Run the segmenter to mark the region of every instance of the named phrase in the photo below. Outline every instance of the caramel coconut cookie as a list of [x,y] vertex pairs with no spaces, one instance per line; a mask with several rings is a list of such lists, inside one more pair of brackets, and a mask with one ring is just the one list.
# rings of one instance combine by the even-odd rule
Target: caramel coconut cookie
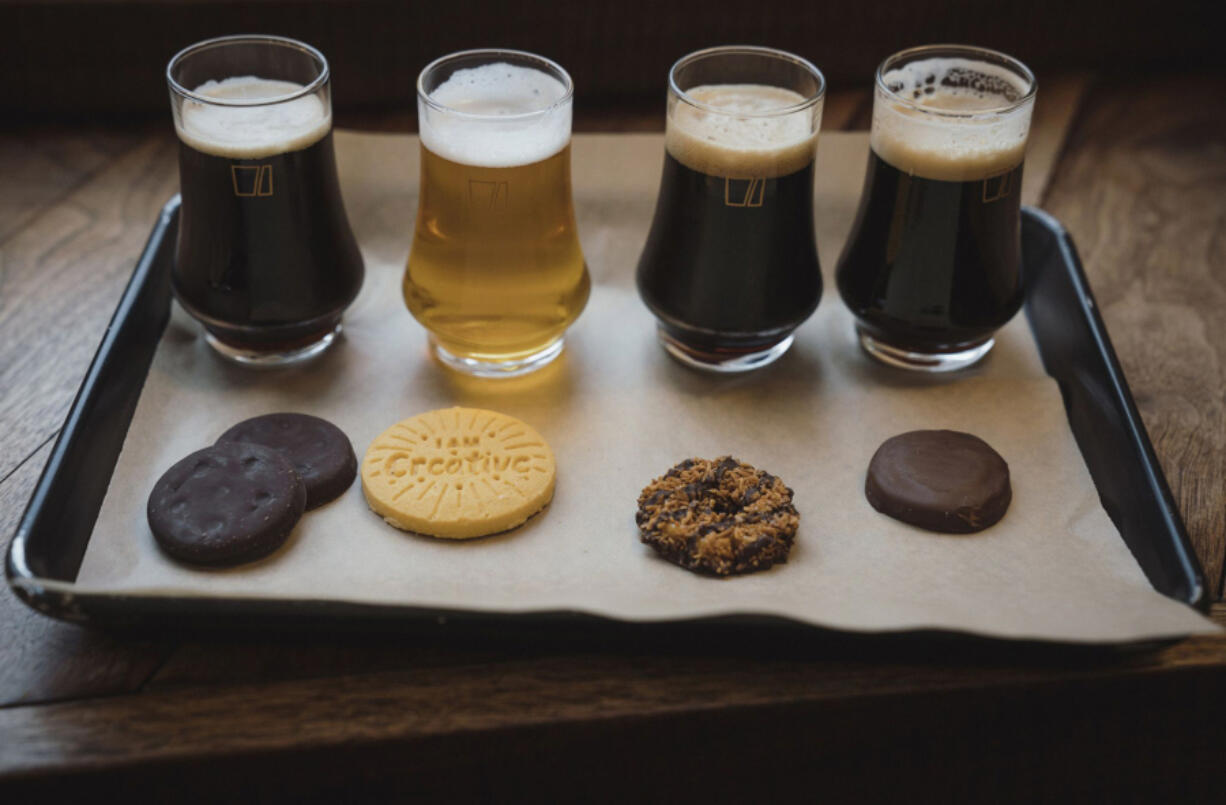
[[799,515],[792,503],[793,493],[779,478],[727,456],[710,461],[696,458],[683,461],[646,487],[639,496],[636,518],[642,542],[653,547],[664,558],[692,571],[722,576],[757,571],[787,560],[799,524]]

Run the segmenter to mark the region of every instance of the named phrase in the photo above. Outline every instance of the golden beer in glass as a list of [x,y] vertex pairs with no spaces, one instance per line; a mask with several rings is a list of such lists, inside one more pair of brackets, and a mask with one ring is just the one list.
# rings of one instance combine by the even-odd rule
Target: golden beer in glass
[[564,331],[580,316],[589,295],[590,281],[577,235],[570,182],[570,130],[573,87],[565,70],[547,59],[518,51],[490,50],[459,53],[435,61],[423,71],[417,85],[421,149],[420,195],[415,233],[403,283],[406,305],[429,332],[433,350],[442,362],[461,371],[482,376],[513,376],[539,369],[562,353]]

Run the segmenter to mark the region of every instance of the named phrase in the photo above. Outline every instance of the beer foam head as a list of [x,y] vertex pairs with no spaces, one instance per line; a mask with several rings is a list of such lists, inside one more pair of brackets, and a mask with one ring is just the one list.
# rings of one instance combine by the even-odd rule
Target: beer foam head
[[292,82],[263,79],[252,75],[207,82],[194,89],[194,94],[219,101],[218,106],[187,98],[183,99],[176,122],[177,133],[181,140],[196,150],[213,155],[238,159],[256,158],[303,149],[325,136],[331,129],[331,116],[322,99],[315,92],[278,103],[275,99],[289,97],[303,89],[303,85]]
[[998,175],[1017,167],[1023,160],[1033,102],[1030,83],[1006,67],[967,58],[942,57],[913,61],[882,73],[875,97],[871,141],[874,152],[899,170],[919,177],[949,181],[968,181]]
[[539,162],[561,151],[570,141],[572,107],[565,84],[548,73],[528,67],[499,62],[457,70],[429,94],[430,104],[418,97],[419,125],[422,144],[432,152],[454,162],[483,167],[509,167]]
[[685,96],[696,103],[692,104],[683,99],[673,100],[666,133],[666,148],[673,157],[691,169],[713,176],[770,178],[790,174],[807,166],[814,160],[817,131],[820,125],[820,104],[784,114],[777,112],[806,103],[805,97],[789,89],[757,84],[700,85],[685,91]]

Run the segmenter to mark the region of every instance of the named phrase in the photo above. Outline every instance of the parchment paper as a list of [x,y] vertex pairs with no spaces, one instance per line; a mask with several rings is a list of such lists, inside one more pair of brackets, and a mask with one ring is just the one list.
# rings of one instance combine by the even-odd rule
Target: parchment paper
[[[1003,330],[990,360],[969,375],[935,380],[907,377],[873,364],[860,354],[831,276],[860,191],[867,150],[866,135],[825,135],[819,144],[817,207],[820,253],[827,279],[822,303],[782,361],[740,378],[707,376],[674,364],[655,342],[654,323],[634,292],[633,273],[653,210],[663,153],[662,136],[650,135],[577,136],[573,143],[574,179],[581,238],[595,285],[589,306],[568,336],[565,356],[538,375],[511,381],[475,381],[446,371],[427,356],[425,333],[404,308],[399,287],[414,222],[418,175],[416,140],[407,136],[337,134],[336,144],[348,210],[368,264],[364,290],[348,314],[343,342],[313,365],[255,372],[230,366],[210,354],[193,322],[177,310],[157,353],[77,581],[78,590],[326,599],[510,612],[569,609],[637,621],[762,612],[840,629],[872,631],[935,627],[997,636],[1092,642],[1126,641],[1216,631],[1209,620],[1153,591],[1103,510],[1068,426],[1057,387],[1044,373],[1023,316]],[[306,514],[283,550],[256,564],[223,571],[196,570],[174,563],[158,552],[145,520],[146,495],[163,470],[243,418],[273,411],[300,410],[329,418],[349,434],[360,457],[374,437],[393,422],[427,409],[457,405],[497,409],[528,421],[546,437],[558,458],[558,483],[553,504],[513,533],[467,542],[436,540],[395,531],[367,509],[358,482],[335,503]],[[790,561],[766,572],[724,580],[699,577],[662,561],[638,541],[633,516],[639,489],[682,458],[730,454],[780,475],[793,488],[802,523]],[[979,535],[947,536],[921,531],[876,513],[861,492],[868,459],[886,437],[914,428],[954,428],[978,434],[1010,463],[1015,497],[1004,521]]]

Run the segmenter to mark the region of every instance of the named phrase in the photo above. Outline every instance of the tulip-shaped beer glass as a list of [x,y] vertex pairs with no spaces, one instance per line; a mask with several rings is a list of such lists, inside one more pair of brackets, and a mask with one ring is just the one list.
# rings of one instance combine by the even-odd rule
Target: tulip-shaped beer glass
[[235,36],[204,41],[187,48],[173,57],[166,71],[179,148],[181,206],[172,289],[182,306],[204,325],[207,341],[222,355],[245,364],[279,364],[308,358],[325,350],[340,330],[342,315],[361,287],[365,267],[345,213],[338,181],[333,147],[329,67],[321,52],[301,42],[274,36]]
[[514,376],[537,370],[562,353],[564,332],[583,310],[589,295],[589,277],[577,235],[570,182],[570,144],[573,86],[565,70],[548,59],[517,51],[487,50],[456,53],[427,65],[418,82],[418,110],[421,141],[420,193],[416,229],[403,283],[405,302],[416,319],[429,331],[433,350],[443,363],[463,372],[485,377]]
[[993,347],[993,334],[1015,314],[1022,302],[1020,239],[1020,198],[1022,165],[1036,89],[1034,75],[1019,61],[995,51],[963,46],[929,46],[903,51],[886,59],[877,70],[869,162],[859,213],[836,270],[840,294],[855,317],[860,342],[866,353],[887,364],[919,371],[948,371],[966,367],[981,359]]
[[781,51],[755,47],[720,47],[693,53],[680,60],[670,69],[664,166],[654,220],[638,265],[637,279],[640,296],[658,320],[658,336],[666,351],[685,364],[710,371],[739,373],[772,363],[790,347],[793,331],[811,315],[819,301],[822,285],[815,240],[813,204],[814,164],[825,86],[821,72],[808,61]]

